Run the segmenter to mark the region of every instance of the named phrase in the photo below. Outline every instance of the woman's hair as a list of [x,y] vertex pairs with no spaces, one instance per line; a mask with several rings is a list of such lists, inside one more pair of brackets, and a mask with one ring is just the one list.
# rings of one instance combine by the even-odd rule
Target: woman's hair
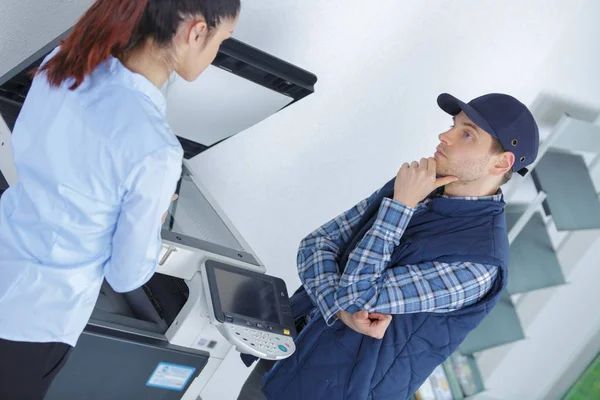
[[202,15],[210,30],[217,27],[223,19],[234,19],[240,11],[240,0],[97,0],[76,24],[67,38],[61,42],[59,51],[36,72],[46,72],[48,81],[51,86],[58,86],[68,79],[74,79],[71,90],[76,89],[93,70],[111,55],[119,57],[127,50],[134,48],[148,38],[152,38],[157,45],[167,45],[172,42],[180,24],[186,17]]

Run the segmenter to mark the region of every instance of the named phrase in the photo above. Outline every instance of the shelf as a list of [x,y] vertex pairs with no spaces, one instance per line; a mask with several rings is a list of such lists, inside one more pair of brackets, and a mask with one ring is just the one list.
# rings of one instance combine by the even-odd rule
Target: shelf
[[418,390],[414,397],[417,400],[428,399],[445,400],[461,400],[485,391],[484,384],[474,357],[462,355],[459,351],[456,351],[445,360],[443,364],[437,367]]
[[[510,259],[507,290],[510,294],[520,294],[549,287],[561,285],[565,283],[561,265],[553,247],[542,216],[539,212],[535,212],[529,219],[519,234],[510,245]],[[507,228],[511,229],[523,213],[520,206],[506,206],[506,212]]]
[[525,337],[518,315],[507,291],[505,290],[497,304],[492,310],[484,319],[477,328],[473,330],[459,347],[461,353],[465,355],[471,355],[477,352],[523,339]]
[[553,147],[561,148],[566,150],[575,151],[592,152],[600,154],[600,127],[589,122],[569,117],[568,122],[565,126],[565,132],[556,138],[552,144]]
[[544,205],[545,212],[553,217],[556,226],[559,231],[589,229],[600,229],[600,202],[587,166],[582,156],[555,150],[549,150],[543,157],[537,166],[531,173],[538,190],[544,191],[547,195]]

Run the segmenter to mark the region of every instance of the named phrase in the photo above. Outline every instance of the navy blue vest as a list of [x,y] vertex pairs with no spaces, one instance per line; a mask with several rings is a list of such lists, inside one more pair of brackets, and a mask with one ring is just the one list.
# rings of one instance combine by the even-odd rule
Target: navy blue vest
[[[479,200],[473,201],[434,197],[426,209],[415,213],[392,257],[390,267],[434,261],[446,262],[465,261],[493,264],[499,266],[500,270],[491,290],[477,303],[450,313],[420,313],[395,315],[383,338],[379,340],[354,332],[339,321],[328,327],[321,317],[313,318],[296,339],[297,350],[292,356],[277,363],[265,377],[263,391],[269,400],[312,400],[325,399],[330,400],[405,399],[412,395],[437,366],[443,362],[481,321],[497,302],[506,284],[509,250],[503,202]],[[367,209],[340,258],[340,267],[344,268],[349,254],[372,225],[383,197],[393,197],[394,179],[383,187],[378,197]],[[299,290],[291,299],[294,316],[298,318],[315,308],[303,290]]]

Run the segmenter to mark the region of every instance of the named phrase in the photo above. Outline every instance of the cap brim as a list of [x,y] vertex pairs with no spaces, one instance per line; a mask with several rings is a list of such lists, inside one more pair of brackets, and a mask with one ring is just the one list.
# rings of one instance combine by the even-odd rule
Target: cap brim
[[438,95],[437,102],[440,108],[447,113],[453,116],[457,115],[462,111],[466,114],[468,118],[480,128],[496,138],[497,136],[493,128],[481,114],[468,104],[447,93]]

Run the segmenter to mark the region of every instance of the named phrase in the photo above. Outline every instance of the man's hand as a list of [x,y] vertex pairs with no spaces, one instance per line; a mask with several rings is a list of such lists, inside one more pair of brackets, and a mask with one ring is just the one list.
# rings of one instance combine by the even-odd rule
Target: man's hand
[[404,163],[398,172],[395,182],[394,193],[394,200],[407,206],[413,208],[422,200],[435,189],[456,181],[460,178],[453,176],[448,176],[436,179],[436,162],[434,158],[422,158],[420,162],[414,161],[410,164]]
[[[162,224],[164,224],[166,220],[168,213],[168,211],[164,213],[162,217]],[[174,194],[171,201],[175,201],[178,197],[178,195],[176,194]]]
[[377,339],[382,339],[392,319],[393,316],[379,313],[368,313],[365,309],[352,314],[342,310],[341,310],[335,315],[347,326],[357,332]]

